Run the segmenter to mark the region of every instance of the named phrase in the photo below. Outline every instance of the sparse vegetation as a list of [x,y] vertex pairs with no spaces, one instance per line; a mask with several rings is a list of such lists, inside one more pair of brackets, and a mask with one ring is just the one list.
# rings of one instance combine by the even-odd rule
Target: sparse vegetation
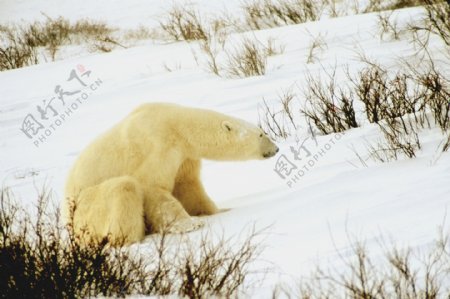
[[[421,149],[419,134],[422,129],[431,128],[432,121],[447,136],[450,126],[450,85],[448,80],[435,66],[430,59],[427,69],[418,69],[408,65],[405,69],[392,74],[375,62],[366,61],[367,66],[353,76],[346,70],[347,84],[336,84],[336,69],[330,73],[325,72],[326,80],[319,76],[315,77],[308,75],[303,91],[303,97],[305,104],[292,107],[297,94],[293,93],[279,98],[277,108],[268,105],[265,99],[260,114],[260,126],[274,138],[286,138],[303,126],[304,122],[296,109],[303,115],[307,124],[312,125],[323,134],[338,133],[359,126],[359,119],[362,111],[369,122],[377,124],[383,137],[380,141],[374,144],[367,144],[368,155],[376,161],[385,162],[396,160],[401,157],[414,158]],[[354,103],[358,101],[363,104],[363,110],[356,112]],[[446,142],[443,147],[443,151],[449,150]]]
[[273,38],[269,38],[267,41],[266,45],[264,45],[264,50],[267,56],[273,56],[283,54],[285,50],[285,45],[280,44],[277,40]]
[[93,42],[92,47],[94,52],[103,52],[107,53],[112,51],[116,46],[118,46],[122,48],[127,48],[127,47],[112,39],[108,37],[104,37],[100,38],[100,36],[98,39]]
[[384,162],[388,162],[399,159],[402,155],[408,158],[412,158],[416,157],[416,152],[421,149],[421,146],[417,130],[412,122],[407,122],[408,126],[405,126],[405,122],[402,117],[401,123],[398,119],[393,118],[389,118],[384,121],[379,122],[378,125],[385,139],[375,145],[369,144],[368,147],[369,156],[376,161]]
[[423,112],[425,108],[425,103],[421,86],[410,74],[402,72],[397,73],[393,78],[390,78],[387,70],[378,65],[374,64],[359,71],[355,78],[349,75],[348,77],[358,98],[364,105],[364,111],[369,122],[378,124],[380,120],[387,119],[392,119],[412,113],[417,121],[423,124]]
[[306,87],[304,91],[304,96],[306,100],[306,104],[300,109],[309,123],[313,123],[320,132],[326,134],[342,132],[350,128],[355,128],[359,126],[356,117],[354,106],[353,94],[346,89],[336,85],[336,68],[330,73],[326,73],[326,82],[319,77],[315,78],[309,75],[306,81]]
[[39,60],[36,48],[28,45],[24,37],[15,31],[10,28],[3,28],[0,32],[1,38],[4,42],[0,46],[0,71],[8,70],[12,69],[19,68],[30,65],[37,64]]
[[[50,205],[49,194],[44,192],[38,197],[37,218],[32,217],[15,201],[7,188],[0,191],[0,296],[6,298],[44,298],[91,297],[98,296],[121,297],[140,294],[154,296],[175,295],[190,298],[225,297],[246,296],[249,286],[246,279],[254,270],[251,266],[262,250],[257,240],[260,233],[253,230],[239,245],[233,240],[202,234],[198,240],[164,234],[154,236],[142,252],[136,247],[111,248],[106,239],[88,246],[80,245],[80,240],[75,237],[70,227],[64,228],[58,225],[59,211]],[[385,263],[375,262],[361,242],[352,243],[352,253],[340,256],[343,267],[324,269],[318,268],[308,279],[301,282],[299,289],[295,292],[286,288],[277,288],[272,297],[293,296],[301,298],[333,298],[343,296],[351,298],[412,298],[442,298],[450,293],[449,286],[445,283],[450,278],[450,248],[449,235],[442,233],[434,246],[421,255],[410,249],[401,250],[395,247],[387,251]],[[261,269],[261,274],[266,273],[267,269]]]
[[244,2],[243,7],[246,23],[250,29],[257,30],[265,28],[276,27],[285,25],[298,24],[317,20],[320,18],[322,11],[322,1],[300,0],[252,0]]
[[380,34],[380,39],[384,38],[386,34],[390,35],[391,38],[395,40],[399,40],[400,36],[400,31],[397,19],[393,17],[394,11],[389,11],[391,12],[380,12],[378,15],[378,23]]
[[52,60],[55,60],[57,52],[61,46],[71,43],[92,42],[104,42],[109,41],[110,44],[117,43],[109,36],[114,30],[104,23],[85,19],[71,24],[68,20],[61,17],[54,19],[47,17],[46,21],[37,21],[28,25],[2,26],[0,32],[2,38],[0,44],[0,71],[18,68],[39,63],[39,49],[45,49]]
[[200,58],[202,63],[209,72],[219,76],[223,75],[234,78],[240,78],[252,76],[264,75],[266,70],[267,57],[280,54],[284,52],[284,46],[277,43],[275,39],[270,38],[264,43],[256,39],[245,38],[233,42],[234,47],[231,46],[232,42],[228,41],[226,33],[219,33],[206,40],[200,41],[201,57],[197,53],[193,53],[198,63]]
[[259,233],[253,230],[240,245],[229,239],[212,237],[207,233],[203,233],[198,241],[176,236],[170,236],[164,233],[153,238],[143,253],[136,248],[110,248],[107,239],[85,246],[74,234],[70,225],[65,228],[60,226],[58,208],[51,209],[48,193],[44,192],[38,197],[37,218],[33,218],[15,201],[8,190],[2,188],[0,195],[0,298],[80,298],[100,296],[115,297],[122,297],[135,294],[160,296],[174,294],[190,298],[205,298],[210,296],[231,297],[245,290],[245,279],[250,270],[250,263],[257,258],[260,248],[256,241]]
[[173,6],[168,12],[164,20],[160,21],[160,26],[162,30],[166,33],[168,37],[176,41],[185,40],[185,41],[200,40],[207,40],[210,34],[209,29],[206,28],[206,24],[202,22],[199,12],[189,7]]
[[441,128],[442,132],[447,132],[450,128],[450,79],[448,78],[438,70],[431,61],[428,71],[422,72],[415,70],[413,70],[416,82],[420,85],[423,90],[421,96],[425,99],[425,104],[431,111],[436,124]]
[[203,65],[208,71],[216,75],[220,76],[224,73],[230,77],[245,77],[259,75],[263,75],[265,71],[267,56],[276,55],[284,50],[282,46],[277,47],[273,39],[269,39],[266,46],[255,39],[245,38],[234,42],[233,48],[228,42],[228,34],[231,28],[235,25],[229,16],[221,18],[210,18],[209,23],[203,21],[199,13],[193,7],[185,7],[173,6],[168,13],[165,20],[160,22],[161,28],[170,39],[177,41],[183,40],[188,41],[197,41],[199,46],[200,54],[193,49],[194,57],[199,65]]
[[[85,19],[72,23],[62,17],[53,19],[48,16],[45,21],[37,21],[29,25],[17,26],[0,26],[0,31],[3,41],[0,45],[0,70],[8,70],[38,63],[48,55],[53,60],[57,59],[57,53],[62,45],[77,43],[89,43],[91,51],[110,52],[117,46],[127,48],[118,39],[111,34],[116,30],[109,27],[104,23]],[[154,38],[191,41],[196,40],[202,43],[201,48],[208,57],[207,62],[207,67],[212,73],[219,74],[220,68],[217,59],[219,50],[214,40],[217,34],[222,35],[225,30],[242,31],[244,26],[228,15],[217,18],[203,18],[197,10],[190,6],[178,6],[174,5],[160,22],[160,29],[165,36],[160,36],[156,31],[141,27],[135,30],[129,30],[122,35],[125,40],[133,39]],[[331,17],[343,14],[337,10],[335,0],[321,1],[299,0],[250,0],[243,3],[242,9],[245,17],[246,26],[252,30],[307,22],[319,20],[324,11]],[[429,34],[438,34],[446,44],[450,46],[450,9],[447,2],[439,0],[400,0],[384,2],[379,0],[370,0],[362,10],[354,3],[354,9],[357,13],[389,10],[418,5],[426,5],[426,14],[419,25],[410,25],[410,31],[415,33],[415,41],[420,40],[421,44],[427,43]],[[391,19],[392,13],[382,12],[379,16],[380,35],[382,39],[388,33],[395,39],[399,39],[400,31],[396,21]],[[308,63],[315,62],[319,51],[326,47],[320,35],[312,41],[307,59]],[[244,43],[245,52],[253,56],[258,55],[254,48],[248,43]],[[255,63],[252,67],[255,73],[263,74],[262,63],[255,69]],[[230,60],[234,60],[234,54],[229,54]],[[231,70],[228,74],[234,76],[235,70]],[[42,54],[41,48],[45,49],[46,55]],[[272,48],[268,47],[268,56]],[[425,36],[418,34],[425,31]]]
[[307,59],[308,64],[317,62],[319,59],[318,57],[321,52],[324,52],[327,47],[327,45],[323,36],[321,33],[315,36],[308,32],[311,38]]
[[[376,0],[369,0],[368,2],[362,11],[362,13],[378,12],[383,11],[390,10],[394,10],[421,5],[425,5],[425,1],[421,0],[394,0],[390,1]],[[356,10],[358,14],[361,11],[357,10]]]
[[226,67],[228,75],[232,77],[246,77],[253,76],[264,75],[266,71],[267,57],[267,52],[258,45],[255,41],[245,38],[239,46],[239,48],[235,47],[233,51],[227,52],[228,59],[228,63]]
[[199,41],[200,50],[203,55],[206,67],[207,70],[212,73],[219,76],[221,75],[222,67],[219,62],[219,57],[225,50],[225,46],[227,39],[227,32],[224,30],[217,30],[215,34],[211,36],[207,39]]
[[401,248],[394,246],[390,249],[384,249],[385,254],[380,256],[372,256],[363,242],[352,242],[349,252],[338,254],[339,266],[325,268],[319,267],[306,279],[302,280],[296,290],[280,287],[274,291],[273,297],[304,298],[312,299],[319,298],[350,298],[354,299],[369,298],[377,299],[382,298],[416,299],[429,298],[447,298],[450,294],[450,289],[447,283],[450,279],[450,242],[448,233],[441,233],[434,244],[421,251],[408,248]]
[[138,27],[133,29],[129,29],[124,31],[123,38],[126,40],[137,40],[152,39],[156,39],[157,35],[155,29],[151,29],[141,25],[141,26]]
[[447,152],[450,148],[450,132],[449,135],[448,133],[446,137],[445,137],[442,149],[442,152]]
[[275,139],[284,139],[291,135],[297,129],[298,125],[296,122],[297,116],[297,111],[292,106],[293,102],[296,98],[296,95],[291,87],[290,89],[284,90],[278,94],[277,105],[279,107],[276,111],[264,98],[262,104],[259,108],[259,118],[258,125],[268,134]]
[[422,48],[427,47],[430,36],[432,34],[439,36],[447,47],[447,50],[450,54],[450,5],[448,1],[438,0],[422,0],[423,4],[425,4],[425,12],[422,18],[418,24],[414,23],[409,26],[410,31],[414,33],[414,41]]
[[416,152],[421,149],[418,131],[431,126],[428,115],[430,111],[436,125],[441,128],[443,134],[447,133],[449,128],[450,109],[448,99],[450,98],[448,81],[431,63],[428,69],[418,71],[409,66],[409,71],[398,73],[390,80],[387,70],[382,69],[379,65],[373,65],[369,68],[359,73],[359,81],[353,80],[358,96],[364,102],[366,115],[369,121],[377,123],[385,139],[374,145],[368,145],[368,151],[373,160],[384,162],[396,160],[401,156],[412,158],[416,156]]

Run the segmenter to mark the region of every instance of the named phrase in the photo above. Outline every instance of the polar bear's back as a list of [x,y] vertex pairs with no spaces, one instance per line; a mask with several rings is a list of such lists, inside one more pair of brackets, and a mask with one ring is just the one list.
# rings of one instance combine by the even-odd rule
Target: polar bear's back
[[[152,150],[158,140],[164,140],[168,138],[170,126],[168,124],[177,122],[178,116],[182,111],[182,107],[174,104],[158,103],[152,103],[150,104],[143,104],[130,113],[127,117],[91,142],[81,153],[70,171],[66,186],[66,196],[76,193],[83,189],[97,184],[109,178],[130,174],[138,167],[140,162],[144,159],[144,155],[148,155]],[[160,125],[165,122],[165,126]]]

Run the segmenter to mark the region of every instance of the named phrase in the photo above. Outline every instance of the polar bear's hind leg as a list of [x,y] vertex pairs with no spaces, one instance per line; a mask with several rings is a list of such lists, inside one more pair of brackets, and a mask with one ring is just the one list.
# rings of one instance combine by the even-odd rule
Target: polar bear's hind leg
[[112,244],[131,243],[140,241],[145,237],[144,203],[142,191],[138,182],[133,178],[129,176],[124,176],[106,180],[100,184],[89,188],[81,192],[78,198],[74,213],[74,217],[73,221],[75,234],[86,235],[91,239],[100,240],[107,237]]

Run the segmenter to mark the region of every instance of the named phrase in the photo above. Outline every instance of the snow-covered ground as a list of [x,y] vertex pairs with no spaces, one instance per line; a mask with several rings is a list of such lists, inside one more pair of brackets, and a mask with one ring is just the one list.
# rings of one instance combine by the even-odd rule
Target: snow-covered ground
[[[216,110],[257,123],[259,106],[263,98],[275,105],[277,94],[292,86],[304,86],[307,71],[316,76],[323,68],[348,65],[354,71],[362,66],[355,53],[362,50],[388,68],[396,66],[400,58],[413,60],[415,50],[405,37],[398,40],[379,40],[376,14],[365,14],[252,32],[259,41],[272,38],[285,47],[284,53],[269,58],[266,75],[239,79],[219,77],[209,73],[197,64],[192,53],[197,44],[184,42],[168,43],[148,41],[139,46],[103,54],[87,54],[15,70],[0,72],[0,183],[11,188],[17,198],[30,206],[36,197],[36,190],[45,185],[52,189],[55,198],[61,198],[67,172],[79,153],[91,140],[121,119],[139,104],[149,102],[170,102]],[[380,136],[376,125],[366,124],[341,135],[317,136],[317,145],[312,139],[305,143],[313,155],[300,161],[294,159],[289,147],[297,145],[293,138],[279,143],[281,150],[278,156],[270,160],[234,163],[205,161],[203,169],[203,181],[208,192],[221,208],[231,208],[228,212],[206,218],[211,229],[223,230],[226,236],[236,235],[254,223],[261,228],[271,225],[270,232],[264,242],[267,246],[261,257],[277,266],[279,272],[295,278],[307,274],[316,263],[336,260],[336,251],[349,249],[348,235],[354,235],[366,241],[370,249],[377,251],[380,238],[391,239],[400,244],[421,247],[429,245],[440,226],[450,227],[444,221],[450,202],[450,153],[438,155],[436,148],[443,138],[437,129],[421,132],[423,149],[417,158],[383,164],[370,162],[368,168],[360,164],[351,147],[358,148],[364,155],[364,142]],[[80,7],[79,1],[0,1],[0,23],[30,21],[41,17],[41,12],[53,17],[61,15],[72,20],[88,17],[105,21],[118,28],[131,28],[140,25],[152,26],[158,24],[154,20],[167,6],[166,1],[97,1]],[[40,120],[37,106],[44,107],[51,99],[56,116],[49,109],[40,134],[42,141],[28,138],[21,128],[28,113]],[[296,179],[282,178],[275,170],[277,159],[284,154],[303,174]],[[321,32],[326,46],[315,63],[306,64],[311,38]],[[206,1],[197,1],[206,12],[225,8],[231,11],[239,6],[239,1]],[[420,15],[422,8],[408,8],[395,13],[400,24]],[[87,84],[85,90],[73,95],[65,95],[65,106],[54,91],[58,84],[66,93],[81,90]],[[439,42],[431,45],[439,53]],[[175,67],[170,73],[164,65]],[[299,133],[307,134],[306,128]]]

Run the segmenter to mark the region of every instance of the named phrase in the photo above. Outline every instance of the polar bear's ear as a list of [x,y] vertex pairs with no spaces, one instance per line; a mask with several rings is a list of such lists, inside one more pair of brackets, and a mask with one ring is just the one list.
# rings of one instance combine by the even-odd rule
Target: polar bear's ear
[[222,127],[223,129],[228,131],[232,131],[233,128],[233,124],[231,122],[226,120],[227,121],[223,121],[222,123]]

